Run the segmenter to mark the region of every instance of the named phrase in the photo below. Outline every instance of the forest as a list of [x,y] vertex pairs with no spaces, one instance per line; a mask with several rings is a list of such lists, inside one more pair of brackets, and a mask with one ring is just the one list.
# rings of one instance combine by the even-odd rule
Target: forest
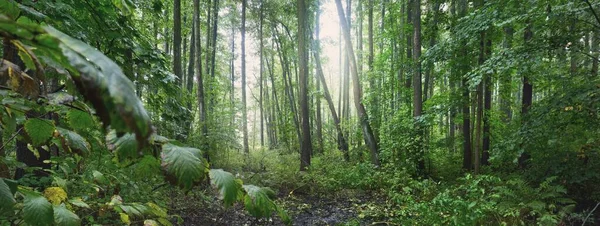
[[2,40],[0,72],[0,225],[489,225],[600,225],[600,0],[0,0],[0,36]]

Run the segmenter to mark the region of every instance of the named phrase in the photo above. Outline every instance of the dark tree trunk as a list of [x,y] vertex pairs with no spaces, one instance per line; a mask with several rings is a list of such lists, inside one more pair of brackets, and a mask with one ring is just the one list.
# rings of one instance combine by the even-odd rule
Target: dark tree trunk
[[181,43],[182,39],[181,34],[181,4],[180,0],[174,0],[173,21],[174,26],[173,27],[174,32],[173,39],[173,47],[174,55],[173,67],[174,73],[177,78],[177,84],[181,84],[182,74],[182,70],[181,47]]
[[419,119],[422,114],[422,87],[421,80],[422,82],[421,67],[421,17],[421,0],[412,0],[413,2],[413,48],[413,63],[414,65],[412,82],[413,90],[413,113],[416,136],[416,152],[418,156],[416,156],[417,162],[417,168],[421,174],[425,169],[423,138],[424,134],[423,129]]
[[371,158],[371,162],[376,165],[380,165],[378,154],[378,145],[373,133],[366,110],[362,102],[362,90],[360,85],[360,81],[358,75],[356,62],[354,53],[351,41],[350,29],[346,21],[346,17],[344,16],[344,12],[341,4],[341,0],[336,0],[336,4],[342,27],[343,34],[345,41],[345,45],[348,52],[347,55],[349,59],[351,72],[353,80],[354,97],[354,101],[357,112],[360,122],[365,143],[370,151]]
[[306,5],[304,0],[298,0],[298,47],[299,69],[299,92],[300,100],[302,133],[301,152],[301,159],[300,170],[302,171],[307,170],[310,164],[312,148],[311,133],[309,121],[310,114],[308,104],[308,75],[307,34],[307,12]]

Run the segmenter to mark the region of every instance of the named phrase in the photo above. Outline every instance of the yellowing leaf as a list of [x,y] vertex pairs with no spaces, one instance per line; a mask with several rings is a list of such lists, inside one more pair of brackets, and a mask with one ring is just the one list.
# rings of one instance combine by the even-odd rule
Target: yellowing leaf
[[49,187],[45,189],[43,194],[51,203],[55,205],[59,205],[62,202],[67,199],[67,194],[62,188],[58,187]]

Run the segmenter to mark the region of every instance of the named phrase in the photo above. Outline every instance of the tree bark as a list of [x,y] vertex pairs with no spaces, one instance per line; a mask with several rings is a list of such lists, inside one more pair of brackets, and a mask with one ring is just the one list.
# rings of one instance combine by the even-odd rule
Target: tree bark
[[241,52],[242,57],[241,61],[242,67],[241,66],[242,73],[241,71],[242,87],[242,110],[243,132],[243,147],[245,154],[249,153],[248,140],[247,104],[246,95],[246,48],[245,44],[246,26],[246,8],[247,0],[242,0],[242,19],[241,36],[242,40],[241,41]]
[[173,47],[174,55],[173,67],[174,73],[177,78],[177,84],[181,83],[182,75],[182,71],[181,48],[181,43],[182,39],[181,34],[181,0],[174,0],[173,19],[173,25],[174,23],[173,29],[174,33],[173,38]]
[[301,158],[300,171],[306,171],[310,164],[312,148],[311,133],[309,121],[310,114],[308,104],[308,70],[307,40],[307,12],[305,0],[298,0],[298,47],[299,69],[299,90],[301,114],[302,133],[301,152]]
[[347,55],[349,59],[351,72],[353,80],[354,98],[354,102],[361,125],[364,140],[366,144],[370,151],[371,158],[371,162],[376,165],[380,165],[378,154],[378,145],[372,130],[369,122],[368,115],[362,102],[362,90],[360,85],[360,81],[358,76],[357,67],[350,36],[350,30],[345,17],[343,9],[342,10],[341,0],[336,0],[336,4],[338,12],[340,19],[340,23],[342,27],[343,34],[347,51]]
[[423,130],[420,118],[422,114],[422,86],[421,81],[422,77],[421,70],[421,30],[421,0],[412,0],[413,2],[413,40],[413,63],[414,65],[412,82],[413,90],[413,115],[415,122],[414,122],[416,134],[416,150],[417,168],[421,173],[425,170],[425,166],[423,145]]

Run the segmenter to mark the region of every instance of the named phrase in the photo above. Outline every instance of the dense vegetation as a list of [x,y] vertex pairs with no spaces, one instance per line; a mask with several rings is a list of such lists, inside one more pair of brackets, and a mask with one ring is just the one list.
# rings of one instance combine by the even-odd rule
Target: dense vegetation
[[[251,223],[432,225],[594,225],[600,221],[600,155],[600,80],[598,76],[600,33],[600,1],[590,0],[396,0],[297,1],[261,0],[53,0],[0,0],[0,35],[3,39],[0,66],[0,219],[2,225],[45,225],[132,224],[136,225],[217,224],[188,217],[186,210],[213,212],[221,209],[200,208],[218,199],[222,205],[256,218]],[[310,209],[311,198],[339,200],[335,205],[353,209],[351,216],[332,222],[294,220],[300,210]],[[322,39],[332,23],[326,15],[338,17],[339,37]],[[338,45],[337,62],[324,49]],[[347,200],[362,199],[358,204]]]

